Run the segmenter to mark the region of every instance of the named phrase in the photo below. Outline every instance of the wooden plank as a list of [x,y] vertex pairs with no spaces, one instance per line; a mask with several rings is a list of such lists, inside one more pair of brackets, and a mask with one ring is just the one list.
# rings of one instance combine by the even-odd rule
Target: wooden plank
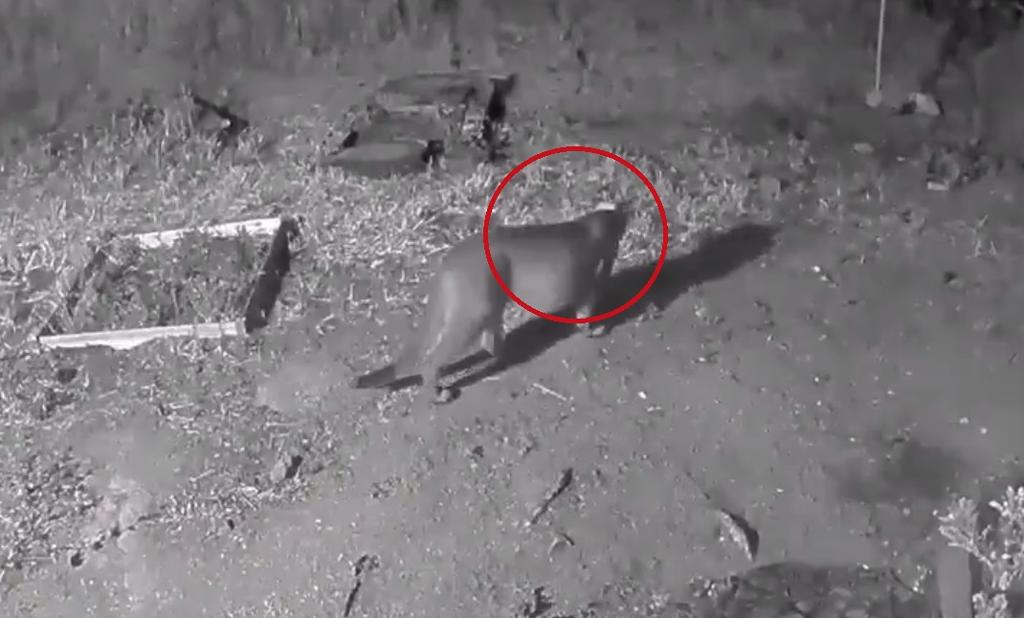
[[93,347],[107,347],[117,350],[128,350],[153,340],[172,338],[192,337],[199,339],[211,339],[243,335],[244,329],[240,320],[194,324],[77,333],[40,337],[38,343],[45,349],[77,349]]
[[175,229],[156,232],[129,235],[128,237],[137,241],[143,248],[152,249],[172,245],[185,235],[189,233],[198,233],[218,237],[225,237],[238,236],[243,230],[251,235],[271,235],[276,233],[281,224],[281,217],[274,217],[219,224],[208,226]]

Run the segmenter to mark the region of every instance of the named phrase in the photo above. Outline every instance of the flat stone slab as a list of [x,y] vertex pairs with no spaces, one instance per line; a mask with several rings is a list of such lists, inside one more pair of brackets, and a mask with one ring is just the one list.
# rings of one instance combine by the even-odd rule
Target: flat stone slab
[[330,167],[338,167],[359,175],[374,178],[384,178],[395,175],[409,175],[426,170],[426,164],[422,159],[425,146],[421,143],[409,142],[367,143],[343,150],[323,159],[322,165]]

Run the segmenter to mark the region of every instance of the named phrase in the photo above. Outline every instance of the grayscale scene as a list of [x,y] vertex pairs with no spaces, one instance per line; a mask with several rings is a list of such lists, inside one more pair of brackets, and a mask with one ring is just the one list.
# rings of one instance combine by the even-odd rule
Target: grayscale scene
[[0,0],[0,616],[18,618],[1011,618],[1024,611],[1024,3],[1004,0]]

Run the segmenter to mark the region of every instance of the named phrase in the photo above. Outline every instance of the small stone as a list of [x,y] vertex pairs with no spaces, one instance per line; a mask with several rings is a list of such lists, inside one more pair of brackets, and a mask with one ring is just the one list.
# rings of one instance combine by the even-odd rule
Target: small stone
[[283,481],[286,475],[287,465],[284,460],[278,460],[274,465],[270,473],[270,478],[273,483],[277,483]]
[[782,182],[777,178],[773,176],[765,175],[758,180],[758,188],[761,198],[766,201],[776,201],[781,197],[782,191]]
[[559,534],[552,542],[549,548],[549,555],[553,556],[559,554],[572,547],[573,543],[569,537],[563,534]]
[[963,281],[955,271],[945,271],[943,274],[943,283],[952,289],[960,290],[964,288],[964,284]]
[[796,609],[799,615],[805,616],[810,614],[814,610],[814,605],[810,602],[806,600],[801,600],[796,603]]
[[903,210],[899,216],[902,222],[908,225],[910,229],[913,233],[918,234],[923,230],[927,222],[926,217],[919,210],[911,208]]
[[270,478],[273,483],[278,483],[294,477],[297,473],[298,469],[302,462],[302,457],[294,454],[293,456],[281,458],[274,465],[270,473]]
[[942,114],[942,109],[938,102],[932,96],[918,92],[912,94],[908,102],[912,107],[913,113],[930,116],[938,116]]

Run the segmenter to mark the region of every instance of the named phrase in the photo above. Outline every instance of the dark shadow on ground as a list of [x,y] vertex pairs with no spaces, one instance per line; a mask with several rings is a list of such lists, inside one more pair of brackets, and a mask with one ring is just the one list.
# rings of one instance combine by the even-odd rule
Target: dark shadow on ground
[[847,500],[868,505],[883,504],[901,506],[907,499],[922,500],[930,504],[939,504],[961,485],[966,463],[952,450],[942,446],[922,443],[910,433],[888,436],[874,429],[861,437],[861,444],[865,444],[865,453],[857,460],[825,465],[825,472],[835,481],[838,494]]
[[925,443],[910,432],[900,431],[895,434],[875,429],[870,429],[857,437],[863,449],[855,455],[822,463],[823,469],[840,501],[862,505],[873,517],[894,508],[907,509],[901,521],[901,541],[915,543],[923,542],[935,531],[936,523],[932,511],[945,507],[951,495],[975,478],[967,464],[956,452],[942,445]]
[[701,594],[677,605],[686,615],[702,618],[749,618],[755,616],[854,616],[890,616],[894,618],[916,618],[935,615],[936,604],[933,596],[916,593],[903,585],[889,570],[842,564],[820,565],[798,562],[781,562],[759,566],[730,577],[713,588],[711,594]]
[[[653,308],[662,311],[691,287],[722,278],[768,252],[774,244],[777,228],[769,225],[746,223],[709,237],[691,253],[667,259],[657,279],[645,296],[626,310],[606,321],[608,332]],[[577,325],[559,323],[537,318],[508,333],[505,340],[502,359],[491,364],[487,352],[480,351],[445,368],[442,373],[449,375],[477,368],[451,384],[456,391],[515,366],[535,359],[560,341],[573,335],[578,329]],[[633,297],[648,282],[655,265],[649,264],[626,269],[613,276],[610,290],[597,309],[602,313],[620,306]],[[419,375],[404,378],[389,385],[389,390],[394,391],[423,383]]]
[[272,240],[261,272],[256,281],[244,313],[244,330],[248,335],[269,325],[269,318],[281,293],[285,276],[290,273],[292,257],[289,243],[299,235],[298,223],[287,217],[282,222]]
[[[691,287],[721,278],[768,252],[774,244],[777,228],[768,225],[748,223],[711,236],[692,253],[667,259],[656,281],[644,297],[625,311],[607,320],[608,331],[642,314],[652,307],[662,311]],[[461,388],[538,357],[558,342],[571,336],[579,328],[571,324],[563,324],[537,318],[510,332],[506,337],[502,359],[456,381],[453,387]],[[602,302],[599,311],[604,312],[620,306],[634,296],[649,280],[655,265],[649,264],[626,269],[613,276],[610,292]],[[463,369],[480,360],[482,355],[478,354],[457,365]]]

